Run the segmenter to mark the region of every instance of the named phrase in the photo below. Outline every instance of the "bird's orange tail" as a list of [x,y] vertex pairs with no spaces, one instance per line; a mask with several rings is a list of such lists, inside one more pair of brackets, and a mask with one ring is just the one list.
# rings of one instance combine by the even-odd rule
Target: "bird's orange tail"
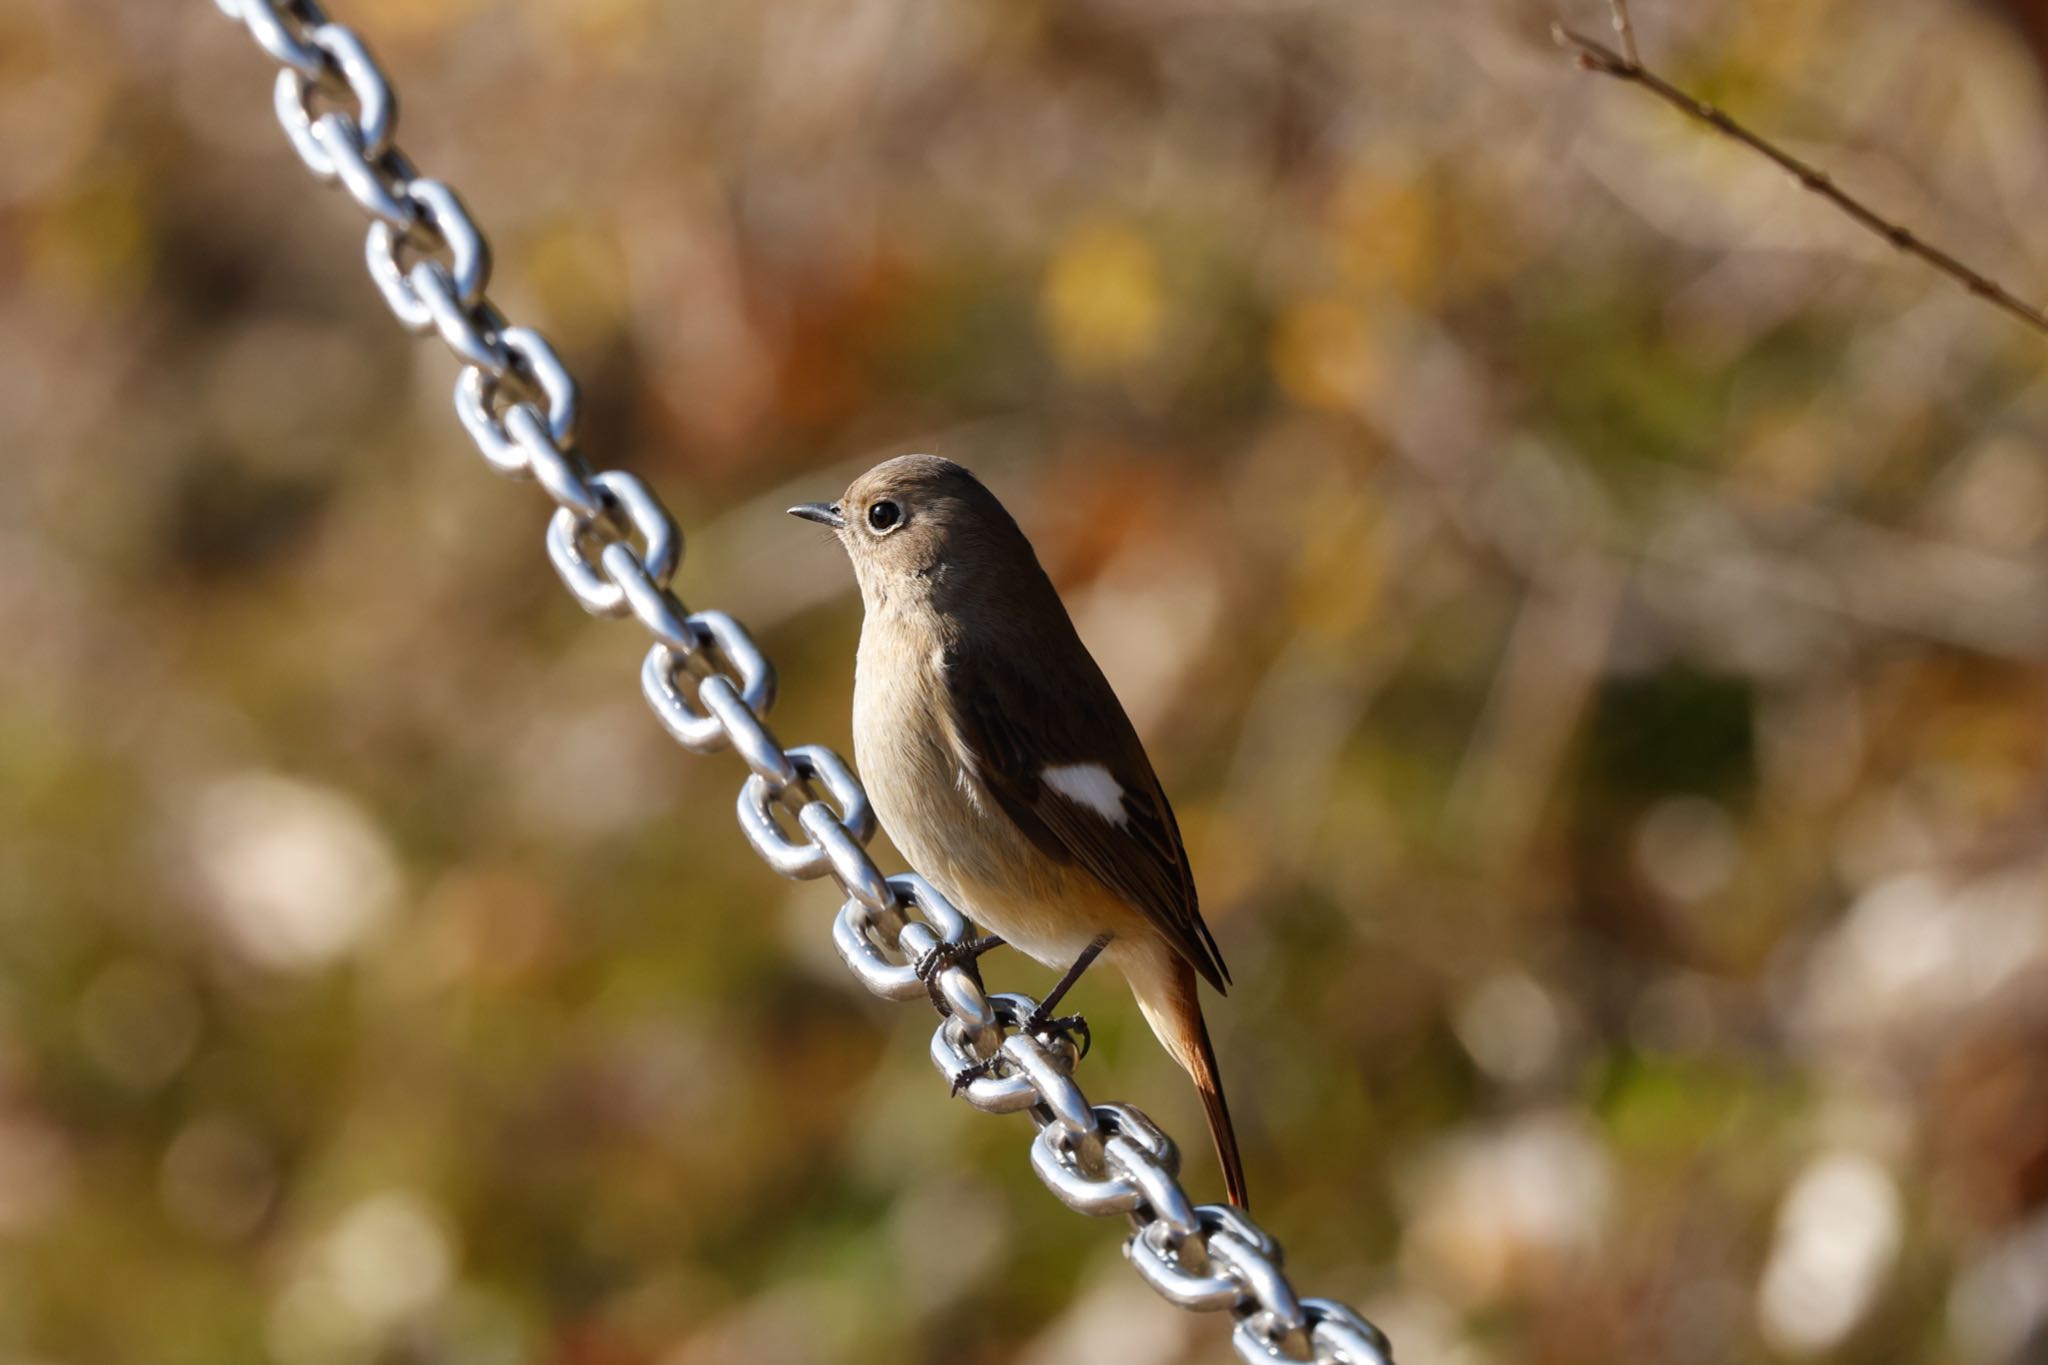
[[1233,1125],[1223,1090],[1213,1048],[1198,1001],[1193,1000],[1193,988],[1190,982],[1193,1045],[1188,1068],[1200,1096],[1225,1183],[1227,1197],[1230,1203],[1241,1209],[1249,1210],[1244,1173]]
[[1229,1201],[1240,1208],[1248,1208],[1243,1167],[1214,1052],[1201,1009],[1195,969],[1161,942],[1153,953],[1128,955],[1119,963],[1131,983],[1142,1013],[1165,1048],[1190,1075],[1199,1093],[1222,1171]]

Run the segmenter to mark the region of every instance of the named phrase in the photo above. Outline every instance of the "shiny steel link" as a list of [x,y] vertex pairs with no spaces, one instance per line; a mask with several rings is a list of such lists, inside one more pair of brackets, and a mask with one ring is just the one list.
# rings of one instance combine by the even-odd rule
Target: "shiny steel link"
[[799,820],[816,845],[823,850],[829,873],[852,898],[878,909],[888,905],[891,899],[886,880],[852,831],[837,819],[823,803],[814,803],[801,809]]
[[730,735],[714,707],[733,697],[758,719],[772,707],[776,684],[774,670],[737,621],[721,612],[698,612],[687,618],[699,641],[699,652],[708,648],[722,655],[738,669],[738,683],[724,673],[715,673],[695,686],[703,711],[692,706],[677,681],[686,657],[669,645],[659,643],[649,651],[642,668],[643,693],[662,724],[685,747],[697,753],[716,753],[729,745]]
[[1241,1239],[1226,1230],[1208,1237],[1206,1248],[1213,1261],[1240,1281],[1247,1291],[1249,1312],[1240,1321],[1232,1339],[1241,1356],[1251,1360],[1301,1358],[1283,1354],[1247,1355],[1248,1346],[1273,1353],[1283,1350],[1286,1340],[1306,1329],[1305,1315],[1280,1267],[1280,1252]]
[[1308,1321],[1313,1358],[1319,1362],[1336,1362],[1342,1365],[1393,1365],[1392,1347],[1385,1335],[1356,1311],[1338,1301],[1311,1297],[1300,1302]]
[[1198,1226],[1194,1206],[1176,1179],[1178,1163],[1177,1151],[1172,1170],[1127,1137],[1120,1135],[1111,1136],[1104,1144],[1105,1155],[1111,1167],[1138,1187],[1141,1197],[1140,1216],[1180,1237],[1192,1236]]
[[[941,1021],[931,1041],[931,1057],[940,1074],[952,1085],[974,1070],[981,1059],[975,1052],[975,1035],[993,1024],[1016,1029],[1038,1008],[1032,997],[1011,993],[980,997],[990,1009],[985,1020],[971,1020],[949,996],[954,1013]],[[974,1107],[993,1113],[1025,1112],[1041,1102],[1032,1078],[1012,1063],[997,1072],[978,1075],[957,1090]],[[1070,1071],[1077,1059],[1077,1047],[1063,1038],[1063,1065]],[[1004,1050],[1018,1039],[1014,1034],[1005,1040]]]
[[[643,660],[641,678],[643,695],[657,719],[676,741],[694,752],[711,754],[727,742],[725,730],[716,716],[693,707],[686,698],[680,680],[687,676],[686,660],[695,654],[665,643],[653,646]],[[685,624],[696,634],[695,623],[686,617]],[[698,647],[702,648],[703,638],[698,636]]]
[[625,551],[624,555],[607,559],[605,570],[592,565],[580,546],[583,538],[599,531],[599,518],[585,516],[572,506],[559,507],[551,518],[545,538],[548,555],[561,578],[587,612],[612,618],[628,612],[627,588],[610,574],[614,567],[625,577],[638,576],[647,586],[666,589],[680,562],[683,541],[672,517],[641,480],[627,472],[612,470],[592,475],[584,482],[598,493],[605,511],[620,514],[625,525],[640,536],[646,548],[636,556],[621,542],[609,542],[604,549]]
[[745,761],[752,772],[766,780],[778,795],[796,781],[797,776],[788,754],[757,714],[748,707],[725,678],[707,679],[699,694],[707,710],[718,723],[731,748]]
[[[1144,1189],[1107,1156],[1106,1140],[1090,1160],[1089,1147],[1098,1145],[1066,1136],[1061,1124],[1050,1123],[1040,1129],[1031,1149],[1032,1167],[1054,1194],[1071,1208],[1095,1216],[1136,1211],[1144,1200]],[[1123,1104],[1096,1105],[1092,1111],[1105,1139],[1121,1135],[1133,1139],[1166,1170],[1177,1170],[1178,1154],[1174,1144],[1141,1113]],[[1103,1173],[1097,1175],[1089,1166],[1097,1164]]]
[[[837,813],[821,798],[803,804],[798,818],[808,837],[802,844],[788,838],[775,818],[774,805],[782,791],[760,772],[749,775],[738,798],[738,812],[744,834],[760,856],[779,874],[796,879],[811,879],[835,870],[837,863],[818,836],[830,827],[854,840],[856,849],[874,836],[878,824],[864,791],[840,757],[824,746],[802,746],[787,751],[787,759],[799,780],[820,785],[839,807]],[[877,872],[878,894],[884,904],[894,903],[888,888]],[[868,880],[856,872],[845,880],[864,882]]]
[[325,69],[326,61],[320,49],[300,36],[305,29],[325,23],[327,18],[314,0],[216,0],[218,7],[231,18],[241,20],[261,48],[277,62],[308,77],[319,76]]
[[[466,306],[455,294],[428,286],[417,294],[428,315],[432,329],[456,358],[465,365],[492,375],[503,375],[513,366],[514,360],[503,337],[502,321],[487,300]],[[531,468],[530,455],[520,466],[541,478],[541,471]]]
[[[956,964],[942,967],[933,978],[948,1015],[941,1025],[952,1024],[959,1030],[960,1048],[978,1058],[987,1055],[1000,1046],[1003,1036],[998,1029],[998,1015],[994,1005],[973,972]],[[960,1073],[953,1073],[948,1080],[958,1080]]]
[[[974,972],[958,962],[938,964],[932,979],[950,1017],[967,1030],[967,1046],[984,1055],[1000,1044],[1000,1035],[991,1032],[996,1022],[994,1009]],[[904,926],[896,946],[923,970],[929,970],[928,966],[941,944],[929,925],[913,922]]]
[[[419,335],[435,328],[437,313],[424,297],[430,293],[450,299],[452,305],[467,308],[479,304],[488,285],[492,264],[488,245],[453,189],[439,181],[416,177],[403,186],[404,197],[415,207],[414,231],[405,234],[383,221],[373,223],[366,234],[365,260],[372,277],[395,317],[409,331]],[[446,249],[451,263],[430,259],[416,260],[408,271],[398,260],[401,245],[427,250],[416,238],[423,234],[432,236],[434,249]]]
[[409,179],[408,168],[398,161],[396,152],[373,153],[364,146],[362,133],[351,120],[328,114],[313,123],[309,136],[342,186],[364,211],[396,227],[410,227],[416,211],[397,189]]
[[[488,462],[500,472],[510,475],[530,474],[527,455],[495,410],[502,375],[513,367],[533,382],[547,402],[546,427],[553,444],[559,448],[573,444],[578,413],[579,392],[575,382],[545,339],[531,329],[507,326],[496,329],[496,340],[503,358],[494,364],[475,364],[458,378],[456,390],[457,415]],[[507,412],[532,411],[531,404],[514,403]]]
[[330,22],[307,30],[304,40],[326,56],[322,67],[337,72],[358,105],[354,115],[334,110],[315,116],[309,106],[321,73],[308,73],[289,67],[278,74],[274,89],[274,111],[302,161],[318,180],[330,181],[340,170],[330,150],[313,135],[317,124],[352,125],[359,159],[380,157],[389,147],[397,110],[392,89],[358,37],[345,27]]
[[974,971],[963,965],[955,963],[942,966],[933,976],[940,997],[951,1016],[962,1024],[977,1042],[997,1021],[995,1009]]
[[646,568],[627,546],[615,543],[607,546],[599,560],[606,576],[624,592],[628,612],[658,641],[676,651],[686,653],[695,652],[698,641],[689,623],[687,610],[667,585],[656,583],[648,574]]
[[[1199,1312],[1238,1307],[1249,1295],[1239,1278],[1208,1255],[1206,1240],[1219,1232],[1228,1232],[1265,1251],[1278,1252],[1271,1239],[1239,1210],[1227,1205],[1202,1205],[1195,1210],[1196,1226],[1192,1236],[1184,1236],[1160,1222],[1145,1225],[1126,1243],[1125,1253],[1143,1278],[1163,1297],[1179,1306]],[[1193,1257],[1198,1255],[1202,1265],[1190,1264]]]
[[717,729],[711,749],[723,749],[732,745],[733,722],[739,721],[743,714],[759,719],[760,711],[743,692],[735,688],[732,679],[723,673],[715,673],[698,683],[699,698]]
[[1263,1365],[1268,1362],[1282,1362],[1293,1365],[1318,1358],[1295,1349],[1295,1342],[1285,1339],[1271,1339],[1249,1319],[1241,1319],[1235,1325],[1232,1335],[1232,1345],[1239,1359],[1250,1365]]
[[586,466],[574,449],[559,447],[534,410],[522,405],[509,410],[505,419],[506,428],[523,455],[526,469],[556,503],[587,519],[595,519],[603,514],[603,504],[597,492],[589,485]]
[[1053,1142],[1063,1142],[1093,1164],[1101,1135],[1101,1111],[1089,1103],[1071,1076],[1071,1065],[1060,1067],[1036,1038],[1015,1033],[1004,1041],[1004,1056],[1032,1085]]
[[[848,900],[834,922],[833,937],[841,958],[868,990],[886,999],[907,1000],[926,997],[926,988],[916,969],[921,953],[905,940],[911,928],[919,929],[927,943],[961,944],[971,939],[972,927],[966,918],[922,876],[913,872],[887,878],[895,903],[884,912],[863,901]],[[886,940],[878,945],[873,935],[881,922],[893,918]],[[904,909],[915,910],[923,920],[905,923]],[[897,962],[889,955],[900,948],[909,961]]]
[[[1092,1105],[1073,1078],[1079,1050],[1069,1037],[1045,1040],[1020,1033],[1038,1006],[1028,995],[986,993],[971,967],[932,956],[943,946],[968,943],[974,926],[945,896],[913,871],[885,878],[865,849],[877,825],[871,805],[845,762],[821,746],[783,747],[764,722],[775,698],[776,671],[741,624],[721,611],[688,612],[671,589],[683,542],[669,511],[639,479],[618,471],[591,473],[577,452],[578,386],[541,334],[509,322],[486,295],[492,269],[488,240],[449,185],[420,175],[395,142],[398,95],[355,31],[330,21],[318,0],[213,0],[278,65],[272,106],[296,154],[318,180],[339,184],[371,218],[363,252],[371,280],[402,328],[438,335],[462,364],[453,400],[461,424],[495,472],[538,482],[556,505],[545,536],[547,555],[577,601],[594,615],[634,617],[656,640],[641,664],[642,691],[663,728],[693,753],[735,748],[750,770],[737,804],[746,839],[774,870],[795,878],[833,877],[847,893],[831,929],[838,953],[869,992],[897,1001],[935,994],[945,1012],[930,1044],[934,1065],[975,1109],[1028,1113],[1039,1127],[1029,1152],[1033,1168],[1061,1201],[1087,1214],[1128,1213],[1135,1226],[1124,1250],[1141,1277],[1170,1302],[1189,1309],[1234,1311],[1233,1347],[1243,1361],[1314,1361],[1321,1365],[1392,1365],[1386,1338],[1350,1308],[1329,1299],[1296,1299],[1275,1241],[1236,1208],[1191,1205],[1178,1180],[1178,1148],[1141,1111],[1119,1104]],[[793,811],[799,837],[790,835],[777,812]]]

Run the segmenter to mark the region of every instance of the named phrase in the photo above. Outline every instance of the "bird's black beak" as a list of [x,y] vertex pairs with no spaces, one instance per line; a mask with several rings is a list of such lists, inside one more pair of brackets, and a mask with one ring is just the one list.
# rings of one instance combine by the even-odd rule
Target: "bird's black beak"
[[837,529],[843,529],[845,522],[837,504],[823,503],[804,503],[787,509],[788,514]]

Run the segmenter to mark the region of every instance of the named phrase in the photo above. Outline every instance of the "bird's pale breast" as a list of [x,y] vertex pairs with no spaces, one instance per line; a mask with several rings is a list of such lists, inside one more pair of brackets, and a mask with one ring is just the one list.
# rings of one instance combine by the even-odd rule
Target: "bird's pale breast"
[[1142,918],[1075,866],[1055,863],[1031,843],[961,762],[942,711],[946,694],[933,634],[899,615],[870,613],[864,625],[857,664],[854,706],[854,743],[862,779],[889,835],[910,862],[981,926],[1041,962],[1064,969],[1098,932],[1142,933]]

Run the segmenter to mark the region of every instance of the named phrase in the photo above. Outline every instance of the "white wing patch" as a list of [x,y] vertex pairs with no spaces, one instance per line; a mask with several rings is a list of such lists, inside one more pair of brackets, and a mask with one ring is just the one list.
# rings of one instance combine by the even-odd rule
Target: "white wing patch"
[[1124,791],[1106,768],[1099,764],[1048,765],[1041,774],[1043,780],[1062,796],[1093,811],[1114,825],[1124,825],[1129,818],[1123,803]]
[[980,794],[979,786],[966,765],[956,767],[955,784],[957,788],[967,799],[969,803],[978,814],[986,814]]

